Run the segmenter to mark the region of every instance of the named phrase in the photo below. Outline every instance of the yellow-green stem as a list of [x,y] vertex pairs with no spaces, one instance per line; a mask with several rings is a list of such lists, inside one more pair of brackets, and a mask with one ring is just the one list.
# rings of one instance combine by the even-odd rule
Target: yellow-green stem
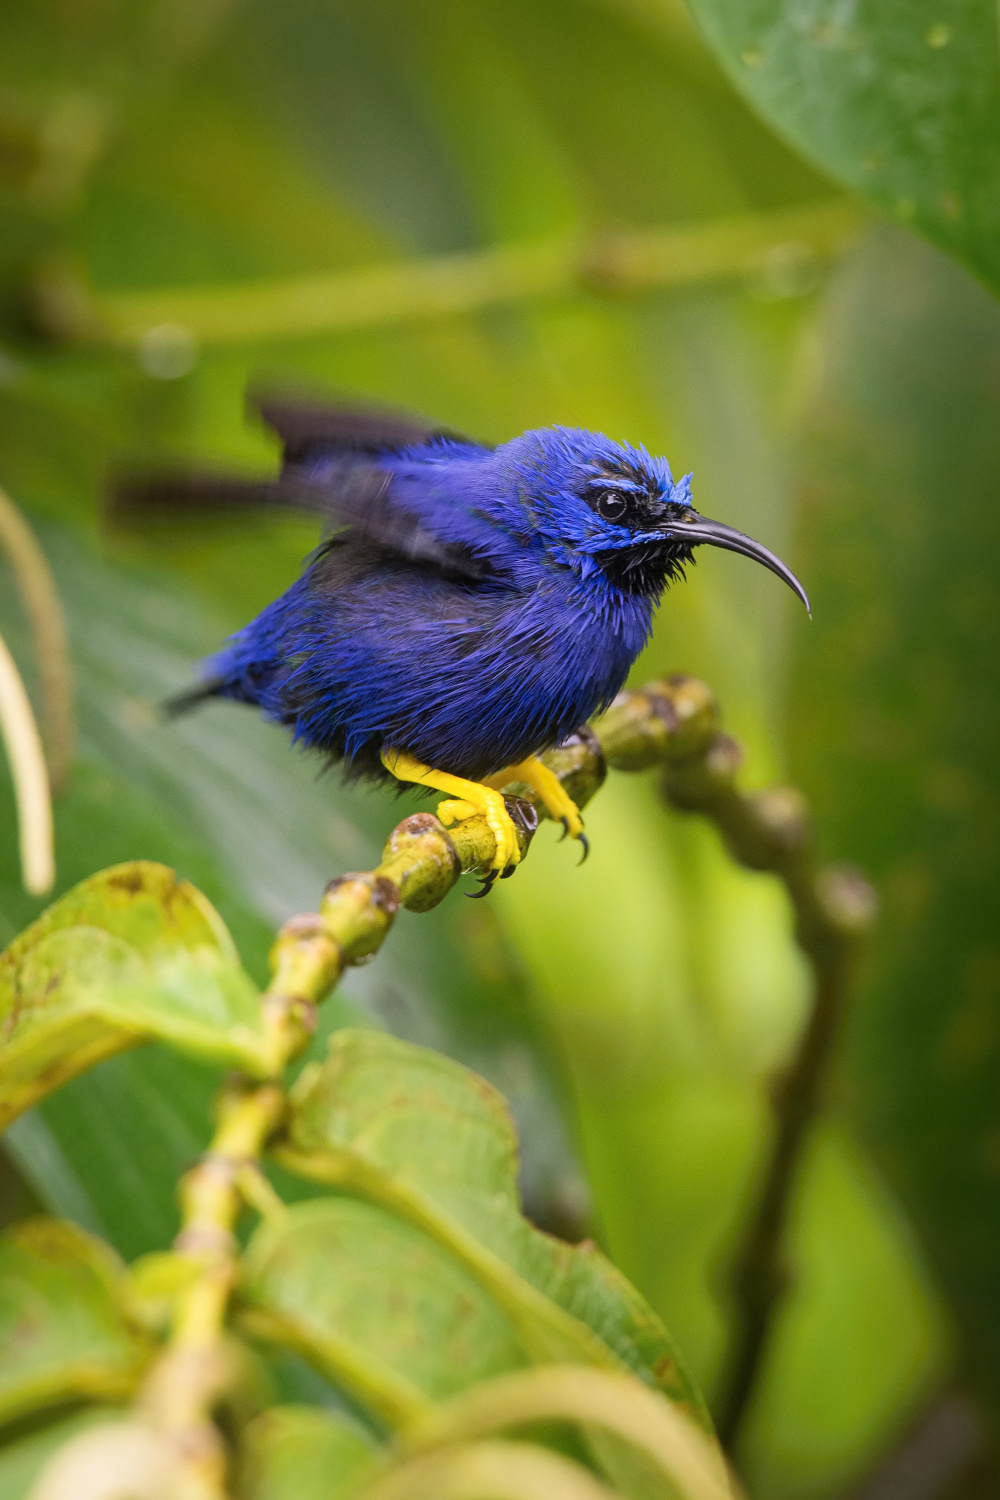
[[243,1201],[238,1179],[248,1166],[258,1161],[266,1141],[281,1119],[287,1104],[283,1090],[275,1084],[244,1087],[238,1083],[224,1089],[219,1101],[219,1123],[208,1151],[181,1181],[182,1229],[175,1243],[175,1252],[198,1262],[198,1275],[184,1287],[175,1304],[167,1348],[148,1374],[141,1401],[148,1421],[174,1445],[179,1461],[199,1500],[224,1500],[226,1492],[225,1453],[221,1438],[211,1418],[211,1409],[235,1376],[224,1335],[227,1308],[237,1272],[237,1247],[233,1234]]
[[840,197],[788,208],[729,216],[688,225],[564,238],[291,279],[146,292],[93,292],[74,271],[48,264],[39,271],[31,288],[37,321],[54,337],[144,350],[163,340],[192,346],[238,344],[278,338],[320,335],[411,320],[451,316],[487,307],[590,292],[623,294],[732,280],[769,284],[769,278],[787,279],[789,269],[821,263],[840,253],[857,236],[863,221],[858,208]]

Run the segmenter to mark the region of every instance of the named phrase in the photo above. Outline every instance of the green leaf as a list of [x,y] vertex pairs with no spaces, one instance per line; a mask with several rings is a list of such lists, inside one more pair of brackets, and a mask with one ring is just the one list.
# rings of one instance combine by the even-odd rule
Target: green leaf
[[118,1302],[122,1265],[106,1245],[68,1223],[37,1217],[6,1231],[0,1241],[0,1421],[74,1398],[115,1399],[132,1393],[148,1352],[147,1342],[127,1324]]
[[788,0],[758,0],[735,6],[726,0],[690,0],[691,8],[738,89],[781,134],[843,183],[868,197],[960,259],[996,291],[1000,291],[1000,61],[995,0],[973,0],[961,6],[943,6],[936,0],[868,0],[842,8],[821,0],[792,5]]
[[49,909],[0,956],[0,1013],[5,1031],[0,1057],[0,1124],[4,1124],[94,1062],[154,1036],[200,1057],[241,1064],[257,1071],[267,1066],[263,1021],[256,989],[242,968],[225,927],[205,898],[164,866],[137,860],[90,877]]
[[294,1089],[289,1151],[280,1157],[288,1166],[361,1195],[406,1217],[462,1261],[498,1302],[517,1329],[525,1349],[536,1360],[590,1363],[635,1371],[710,1427],[705,1407],[663,1325],[639,1295],[594,1247],[568,1245],[536,1230],[521,1215],[518,1196],[516,1138],[503,1099],[491,1085],[449,1058],[381,1034],[346,1029],[332,1037],[327,1062],[308,1067]]
[[429,1399],[440,1399],[488,1376],[521,1367],[525,1361],[513,1329],[496,1304],[468,1270],[416,1228],[376,1205],[345,1198],[315,1200],[294,1205],[280,1219],[260,1225],[247,1249],[241,1283],[248,1330],[295,1349],[342,1388],[392,1426],[421,1412]]
[[239,1500],[336,1500],[353,1489],[362,1473],[378,1456],[379,1449],[347,1417],[308,1406],[278,1406],[262,1413],[247,1425],[241,1436],[236,1493]]
[[962,1334],[962,1371],[990,1411],[1000,1404],[1000,1314],[995,1297],[1000,1220],[1000,961],[996,923],[1000,894],[1000,617],[996,605],[996,567],[1000,538],[996,485],[1000,456],[996,377],[1000,364],[1000,308],[944,258],[896,233],[874,236],[834,282],[823,318],[827,357],[806,421],[799,476],[805,498],[800,553],[814,585],[815,626],[799,643],[790,721],[795,770],[812,795],[823,839],[863,861],[882,891],[882,917],[850,1030],[852,1115],[881,1173],[910,1213]]

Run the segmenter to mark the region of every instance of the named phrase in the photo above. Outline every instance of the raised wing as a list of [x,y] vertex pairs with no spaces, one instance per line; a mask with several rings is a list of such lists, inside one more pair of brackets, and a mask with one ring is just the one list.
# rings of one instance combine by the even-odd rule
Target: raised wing
[[438,437],[468,444],[469,439],[419,417],[388,407],[347,402],[332,404],[312,397],[252,386],[247,397],[248,410],[256,415],[282,439],[286,462],[295,465],[318,451],[366,454],[391,453]]
[[[258,387],[248,391],[248,407],[279,435],[284,445],[284,467],[276,479],[240,478],[229,474],[191,471],[120,477],[111,486],[109,510],[112,518],[129,525],[145,519],[185,519],[232,516],[252,510],[292,511],[314,515],[330,530],[350,536],[419,566],[433,568],[454,580],[475,584],[495,575],[487,560],[467,545],[440,540],[426,524],[400,505],[392,490],[392,474],[376,460],[437,437],[465,443],[470,441],[424,420],[392,409],[353,403],[333,404],[297,394]],[[335,460],[312,476],[309,460],[316,456]]]
[[414,565],[431,568],[454,581],[477,584],[495,575],[488,561],[465,545],[442,541],[416,517],[392,501],[392,474],[363,461],[349,462],[321,483],[311,483],[292,470],[273,480],[242,479],[226,474],[184,471],[120,478],[111,486],[109,511],[114,520],[127,524],[150,520],[183,520],[232,517],[251,511],[289,511],[313,515],[322,520],[325,528],[368,543]]

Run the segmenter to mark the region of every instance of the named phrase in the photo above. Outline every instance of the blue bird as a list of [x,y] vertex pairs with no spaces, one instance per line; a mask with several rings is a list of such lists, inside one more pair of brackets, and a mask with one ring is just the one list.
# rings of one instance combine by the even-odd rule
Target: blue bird
[[538,757],[611,703],[649,637],[655,609],[669,581],[680,578],[696,546],[710,544],[752,557],[782,578],[809,607],[803,586],[772,552],[740,532],[701,516],[692,508],[689,475],[675,481],[666,459],[591,431],[559,426],[532,430],[493,449],[396,413],[264,397],[257,406],[284,444],[280,477],[259,482],[196,475],[131,482],[118,489],[119,508],[149,510],[162,503],[193,512],[255,504],[307,510],[323,517],[329,531],[296,582],[206,663],[202,685],[174,702],[179,709],[213,696],[251,704],[355,776],[414,783],[445,794],[437,812],[446,824],[483,813],[495,835],[496,852],[485,889],[520,860],[516,831],[498,788],[519,781],[533,788],[550,816],[586,847],[582,818],[557,779]]

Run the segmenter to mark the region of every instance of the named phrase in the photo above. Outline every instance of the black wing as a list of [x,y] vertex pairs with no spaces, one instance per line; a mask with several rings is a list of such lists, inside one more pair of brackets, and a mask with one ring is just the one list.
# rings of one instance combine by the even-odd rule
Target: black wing
[[[418,519],[393,501],[390,474],[373,461],[374,455],[391,451],[444,432],[410,418],[372,408],[311,406],[290,398],[257,398],[257,409],[285,442],[285,468],[276,479],[239,478],[230,474],[188,471],[119,477],[110,485],[110,517],[128,525],[151,519],[189,520],[235,516],[254,510],[306,513],[321,519],[328,530],[349,529],[349,535],[413,564],[432,568],[455,581],[477,583],[495,575],[487,560],[468,547],[442,541]],[[342,453],[343,463],[323,482],[310,482],[298,463],[311,449]]]
[[248,411],[256,415],[282,439],[286,463],[296,464],[316,450],[338,450],[344,453],[371,454],[392,452],[436,438],[447,438],[461,442],[470,442],[468,438],[419,417],[393,408],[342,401],[332,404],[312,396],[252,386],[247,395]]

